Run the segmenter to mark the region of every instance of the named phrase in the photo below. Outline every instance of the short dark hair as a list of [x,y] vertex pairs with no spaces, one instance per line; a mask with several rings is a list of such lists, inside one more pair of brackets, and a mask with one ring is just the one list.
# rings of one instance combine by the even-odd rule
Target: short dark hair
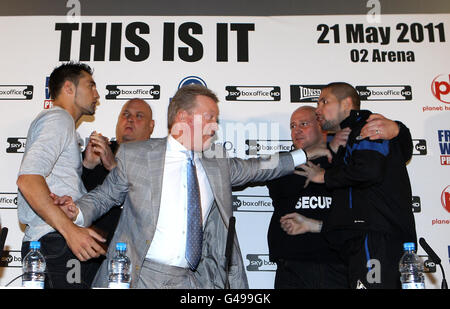
[[352,101],[353,107],[355,109],[359,110],[361,104],[359,95],[355,88],[351,85],[347,83],[343,82],[333,82],[324,87],[324,89],[330,89],[331,93],[340,101],[346,98],[350,97]]
[[83,71],[91,75],[93,74],[93,70],[87,64],[76,62],[72,62],[64,63],[54,69],[49,78],[48,86],[50,94],[51,99],[56,99],[60,92],[66,80],[73,82],[77,86]]
[[195,107],[196,102],[195,100],[198,95],[206,96],[212,99],[216,104],[219,101],[215,93],[206,87],[202,85],[196,84],[191,84],[182,87],[176,92],[174,96],[171,100],[168,107],[168,128],[170,129],[175,121],[175,117],[179,110],[183,110],[188,111]]

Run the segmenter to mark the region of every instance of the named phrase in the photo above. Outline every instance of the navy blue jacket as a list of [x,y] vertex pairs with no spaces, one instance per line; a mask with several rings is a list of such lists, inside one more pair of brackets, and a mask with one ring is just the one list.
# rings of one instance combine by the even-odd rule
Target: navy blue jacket
[[372,231],[391,234],[405,241],[416,242],[416,234],[414,218],[412,210],[412,198],[411,187],[406,165],[412,154],[412,141],[409,129],[399,122],[400,130],[399,136],[391,140],[376,140],[372,141],[368,139],[358,140],[360,132],[371,112],[364,110],[352,110],[350,116],[341,123],[341,128],[350,127],[351,131],[346,147],[341,147],[333,159],[333,166],[325,171],[325,185],[333,191],[333,207],[323,227],[329,241],[342,243],[363,231]]

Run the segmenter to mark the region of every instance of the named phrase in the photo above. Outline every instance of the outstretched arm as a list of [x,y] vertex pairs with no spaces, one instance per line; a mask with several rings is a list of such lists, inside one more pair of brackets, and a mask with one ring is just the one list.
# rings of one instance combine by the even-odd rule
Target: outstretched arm
[[77,258],[82,261],[99,256],[106,253],[101,246],[95,240],[104,241],[102,237],[93,231],[91,232],[74,224],[57,205],[55,205],[50,195],[50,191],[44,177],[40,175],[32,175],[24,174],[19,176],[17,183],[19,189],[33,210],[48,224],[61,233],[66,240],[69,247]]
[[296,150],[290,153],[277,153],[271,156],[267,159],[259,158],[254,158],[245,160],[237,158],[228,159],[232,186],[237,186],[244,185],[251,182],[264,182],[293,173],[296,166],[306,163],[308,159],[314,159],[320,157],[326,156],[331,163],[331,154],[325,143],[313,147],[309,148],[307,152],[306,152],[301,149]]

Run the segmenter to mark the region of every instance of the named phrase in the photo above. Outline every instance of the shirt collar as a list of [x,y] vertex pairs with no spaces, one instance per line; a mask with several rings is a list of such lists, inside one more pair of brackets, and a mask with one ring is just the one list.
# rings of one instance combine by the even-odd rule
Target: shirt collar
[[188,150],[178,141],[171,135],[169,134],[167,141],[167,150],[175,152],[181,152],[186,153]]
[[[181,158],[186,159],[191,156],[190,155],[189,150],[178,141],[171,135],[169,133],[167,140],[167,144],[166,155],[168,155],[171,157]],[[199,159],[201,158],[198,153],[194,151],[193,153],[193,157],[195,164],[200,164],[201,166],[201,163]]]

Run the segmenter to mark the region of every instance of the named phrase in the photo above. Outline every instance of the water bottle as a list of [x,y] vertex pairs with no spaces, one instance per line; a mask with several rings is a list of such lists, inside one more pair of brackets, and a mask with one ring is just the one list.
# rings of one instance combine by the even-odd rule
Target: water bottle
[[131,264],[130,259],[126,256],[127,244],[119,241],[116,245],[116,253],[114,257],[109,261],[108,268],[108,276],[109,288],[122,289],[127,289],[130,287],[131,275]]
[[23,269],[22,286],[27,288],[42,289],[44,288],[45,273],[46,267],[46,263],[43,255],[41,254],[40,249],[41,246],[39,241],[30,241],[30,251],[25,257],[23,261]]
[[423,265],[419,259],[415,252],[415,244],[410,242],[408,243],[404,243],[404,253],[401,259],[400,258],[399,268],[401,276],[400,278],[402,286],[402,289],[425,289],[424,277],[423,272]]

